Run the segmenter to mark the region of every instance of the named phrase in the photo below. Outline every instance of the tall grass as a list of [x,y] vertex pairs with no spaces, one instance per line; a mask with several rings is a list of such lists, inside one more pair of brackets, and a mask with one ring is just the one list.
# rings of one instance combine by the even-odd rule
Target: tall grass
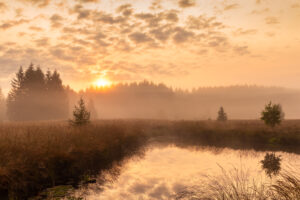
[[197,186],[189,187],[182,191],[177,194],[174,198],[177,200],[296,200],[300,199],[300,180],[299,173],[296,175],[290,172],[281,173],[276,179],[275,177],[274,183],[271,181],[252,179],[247,172],[239,169],[235,169],[231,171],[225,171],[223,168],[221,175],[210,177],[203,181],[203,183]]
[[131,155],[138,153],[145,140],[139,129],[128,124],[120,123],[116,124],[112,123],[106,124],[100,123],[78,128],[73,128],[63,123],[45,124],[47,123],[37,124],[9,124],[0,126],[0,153],[1,157],[0,164],[0,189],[1,199],[9,196],[10,199],[25,199],[48,187],[64,184],[70,184],[75,185],[85,176],[92,175],[96,175],[100,170],[110,168],[115,163]]
[[271,129],[256,121],[238,121],[222,123],[199,121],[169,121],[135,120],[126,121],[117,120],[115,121],[98,121],[82,127],[72,127],[64,122],[15,123],[0,124],[0,199],[25,199],[36,194],[46,188],[61,185],[75,185],[87,176],[93,176],[105,169],[109,169],[117,163],[133,155],[141,153],[144,147],[151,142],[174,143],[178,145],[209,145],[219,147],[246,148],[252,148],[260,150],[267,150],[272,149],[299,152],[300,142],[300,126],[298,122],[288,121],[280,127]]

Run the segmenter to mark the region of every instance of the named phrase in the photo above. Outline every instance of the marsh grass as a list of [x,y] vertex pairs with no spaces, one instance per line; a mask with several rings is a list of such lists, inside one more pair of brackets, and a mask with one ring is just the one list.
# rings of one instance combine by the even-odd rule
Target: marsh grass
[[225,123],[202,121],[166,121],[144,120],[110,120],[92,122],[86,126],[78,127],[69,126],[67,122],[12,123],[0,124],[0,199],[25,199],[35,195],[41,191],[61,185],[71,185],[75,187],[83,180],[95,176],[104,170],[109,169],[123,160],[134,155],[142,154],[144,148],[151,142],[170,143],[183,146],[206,146],[240,148],[249,148],[259,150],[284,150],[294,152],[299,152],[300,142],[300,126],[298,121],[289,121],[276,128],[268,128],[263,123],[256,121],[229,121]]
[[133,126],[125,124],[116,124],[112,123],[106,124],[100,123],[78,128],[74,128],[62,123],[50,123],[52,124],[43,123],[37,124],[31,123],[25,124],[8,124],[0,126],[0,152],[1,156],[0,167],[0,192],[3,199],[6,195],[11,199],[25,199],[36,194],[43,189],[60,185],[75,185],[81,181],[84,177],[98,174],[100,170],[111,168],[113,164],[118,162],[125,158],[138,153],[143,144],[144,140],[143,135]]
[[300,199],[300,181],[299,172],[295,172],[299,175],[294,175],[296,173],[287,172],[282,173],[277,177],[273,180],[266,180],[251,178],[248,173],[242,169],[238,169],[234,168],[234,169],[227,171],[223,169],[221,174],[217,176],[209,177],[203,180],[203,182],[197,186],[189,187],[175,195],[174,199],[179,200],[296,200]]

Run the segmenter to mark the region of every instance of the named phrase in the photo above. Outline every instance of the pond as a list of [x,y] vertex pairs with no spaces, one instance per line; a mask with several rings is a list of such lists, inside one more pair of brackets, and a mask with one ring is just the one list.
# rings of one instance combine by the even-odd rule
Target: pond
[[[124,162],[120,168],[113,173],[112,171],[101,176],[96,184],[92,184],[77,191],[77,195],[89,200],[99,199],[108,200],[124,199],[129,200],[149,200],[180,199],[180,194],[188,193],[193,188],[210,183],[214,187],[219,184],[221,185],[229,179],[235,179],[235,181],[248,182],[244,184],[246,185],[253,182],[257,185],[274,182],[274,177],[269,177],[262,167],[261,160],[263,160],[266,152],[257,152],[253,150],[234,150],[227,148],[222,149],[216,148],[182,148],[173,145],[153,146],[148,148],[142,157],[134,157]],[[291,153],[280,152],[276,152],[276,156],[280,156],[281,160],[280,167],[282,171],[296,171],[299,175],[300,165],[300,155]]]

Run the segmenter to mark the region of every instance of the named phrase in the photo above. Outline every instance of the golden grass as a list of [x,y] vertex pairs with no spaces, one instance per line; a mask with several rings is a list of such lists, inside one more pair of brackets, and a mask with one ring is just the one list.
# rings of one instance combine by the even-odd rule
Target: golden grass
[[143,120],[111,120],[109,121],[98,121],[82,127],[70,127],[67,122],[12,123],[0,124],[0,198],[23,199],[35,195],[41,190],[59,185],[75,185],[85,177],[97,175],[101,170],[110,168],[116,163],[120,162],[126,158],[141,152],[150,141],[173,143],[177,145],[207,145],[219,147],[246,148],[253,148],[259,150],[285,150],[299,153],[300,141],[300,123],[296,121],[288,121],[274,129],[269,128],[259,121],[229,121],[225,123],[220,123],[209,121],[165,121]]

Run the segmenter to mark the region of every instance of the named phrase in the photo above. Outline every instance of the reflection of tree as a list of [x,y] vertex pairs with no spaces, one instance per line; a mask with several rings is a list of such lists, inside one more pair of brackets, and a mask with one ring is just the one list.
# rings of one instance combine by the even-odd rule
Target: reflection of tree
[[281,158],[280,156],[276,156],[275,153],[266,153],[265,157],[264,158],[261,162],[262,163],[262,167],[265,171],[268,176],[271,177],[273,176],[271,175],[278,175],[279,172],[281,168]]

